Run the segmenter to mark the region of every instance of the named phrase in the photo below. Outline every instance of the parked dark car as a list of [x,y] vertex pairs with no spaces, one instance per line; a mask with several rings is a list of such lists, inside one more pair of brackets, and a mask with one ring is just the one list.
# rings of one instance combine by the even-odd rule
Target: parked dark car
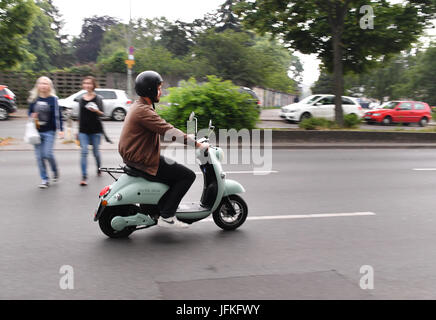
[[247,87],[240,87],[239,92],[244,93],[248,93],[252,98],[248,101],[256,105],[257,108],[259,113],[261,112],[261,103],[258,97],[255,92],[251,89]]
[[4,85],[0,85],[0,120],[6,120],[9,118],[9,114],[13,113],[17,111],[16,100],[15,94]]

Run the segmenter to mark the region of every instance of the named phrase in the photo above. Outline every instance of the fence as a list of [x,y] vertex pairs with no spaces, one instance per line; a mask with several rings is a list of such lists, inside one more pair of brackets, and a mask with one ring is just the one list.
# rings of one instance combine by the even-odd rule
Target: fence
[[296,96],[297,95],[293,95],[277,91],[262,88],[256,87],[253,90],[256,94],[261,102],[261,106],[266,107],[280,107],[294,103]]

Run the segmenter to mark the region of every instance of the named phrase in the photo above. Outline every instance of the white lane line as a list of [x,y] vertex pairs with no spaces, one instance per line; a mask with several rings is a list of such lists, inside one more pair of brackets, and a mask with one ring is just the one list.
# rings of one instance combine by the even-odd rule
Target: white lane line
[[[356,212],[352,213],[337,213],[317,214],[295,215],[288,215],[266,216],[257,216],[247,217],[247,220],[270,220],[293,219],[316,218],[342,217],[355,216],[372,216],[376,215],[375,213],[371,212]],[[209,218],[201,221],[213,221],[213,219]]]
[[411,169],[414,171],[436,171],[436,168],[413,168],[415,169]]
[[[278,173],[278,171],[271,170],[267,171],[259,171],[255,170],[253,171],[224,171],[224,173],[229,174],[255,174],[253,173],[261,174],[274,173]],[[194,172],[197,174],[202,174],[202,172]]]

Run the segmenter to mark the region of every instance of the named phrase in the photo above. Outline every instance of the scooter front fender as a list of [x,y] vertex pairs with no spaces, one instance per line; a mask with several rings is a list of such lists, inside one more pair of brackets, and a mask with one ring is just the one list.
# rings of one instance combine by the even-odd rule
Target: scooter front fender
[[226,178],[224,182],[225,184],[225,189],[223,195],[223,197],[231,195],[245,192],[245,190],[243,186],[238,182],[233,180],[227,179]]

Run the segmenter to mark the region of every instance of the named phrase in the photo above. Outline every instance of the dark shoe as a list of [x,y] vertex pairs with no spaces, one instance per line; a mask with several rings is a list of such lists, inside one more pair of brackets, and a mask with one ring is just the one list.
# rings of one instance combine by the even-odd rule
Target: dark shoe
[[87,186],[87,183],[86,179],[84,179],[80,182],[80,186]]

